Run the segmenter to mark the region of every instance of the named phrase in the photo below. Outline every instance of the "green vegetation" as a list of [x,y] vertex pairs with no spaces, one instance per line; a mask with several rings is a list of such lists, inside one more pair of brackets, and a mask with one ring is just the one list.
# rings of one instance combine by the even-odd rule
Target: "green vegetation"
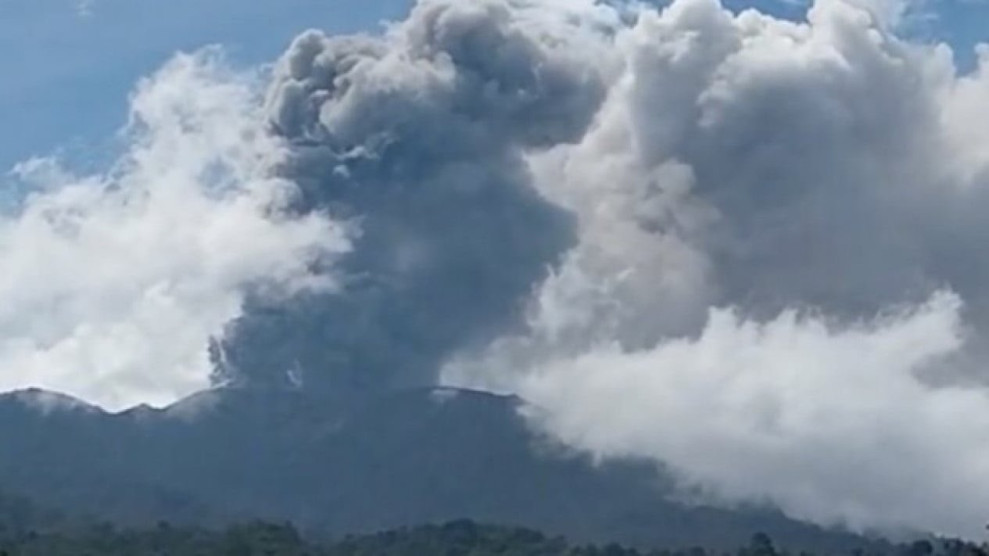
[[[219,531],[171,526],[164,523],[153,529],[140,531],[121,530],[109,525],[77,527],[54,526],[50,529],[34,529],[5,521],[0,532],[0,556],[348,556],[811,556],[805,553],[794,555],[776,548],[772,540],[764,534],[755,534],[748,545],[731,552],[714,552],[698,547],[689,549],[644,551],[615,545],[599,546],[574,546],[561,537],[550,537],[527,529],[486,526],[463,520],[440,525],[396,530],[370,535],[349,537],[334,542],[316,543],[308,541],[291,525],[256,522]],[[885,545],[886,549],[861,552],[848,556],[987,556],[986,547],[960,541],[937,540],[901,545]]]
[[[444,524],[399,529],[373,534],[318,541],[308,538],[289,523],[254,522],[229,527],[224,530],[174,525],[163,522],[149,529],[124,528],[101,522],[66,517],[59,513],[40,509],[28,500],[0,494],[0,556],[771,556],[815,556],[806,552],[793,553],[777,547],[769,536],[757,532],[746,546],[728,551],[700,547],[644,550],[611,544],[603,546],[578,545],[558,536],[548,536],[531,529],[482,525],[469,520],[459,520]],[[868,545],[846,556],[989,556],[989,547],[956,540],[935,539],[897,545],[881,541],[866,541]]]

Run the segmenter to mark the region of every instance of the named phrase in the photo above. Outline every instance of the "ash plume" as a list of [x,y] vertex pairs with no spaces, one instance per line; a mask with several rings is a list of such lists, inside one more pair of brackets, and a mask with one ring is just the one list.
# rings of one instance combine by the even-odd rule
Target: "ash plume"
[[[191,158],[192,198],[202,210],[194,222],[161,217],[162,227],[143,232],[156,253],[178,221],[214,250],[174,265],[148,264],[127,249],[136,268],[150,268],[140,285],[110,307],[88,303],[106,293],[93,285],[113,261],[91,257],[90,271],[57,291],[33,291],[33,278],[49,270],[34,253],[83,253],[87,234],[65,234],[44,215],[49,202],[80,191],[67,214],[86,214],[84,232],[129,212],[88,209],[135,206],[118,191],[138,190],[149,215],[182,214],[170,187],[147,187],[149,172],[116,173],[70,187],[47,165],[32,164],[28,173],[58,190],[43,189],[0,224],[0,300],[34,310],[47,298],[67,299],[83,310],[45,313],[28,322],[0,310],[0,329],[17,331],[0,348],[8,384],[68,385],[85,394],[125,378],[132,386],[120,400],[174,394],[206,382],[205,347],[210,337],[214,379],[259,388],[297,388],[328,399],[401,386],[443,384],[515,393],[525,400],[530,424],[567,445],[600,458],[646,458],[673,471],[685,491],[719,503],[770,502],[792,517],[856,528],[917,528],[976,537],[989,504],[989,375],[984,364],[989,339],[989,219],[989,106],[989,54],[972,73],[959,73],[948,46],[910,41],[897,33],[904,7],[895,2],[816,0],[803,22],[784,21],[750,10],[735,14],[713,0],[676,0],[667,7],[557,0],[421,0],[408,17],[379,36],[331,37],[312,30],[299,36],[252,97],[231,114],[187,101],[229,78],[211,73],[180,88],[164,86],[185,74],[165,71],[137,100],[156,141],[196,139],[230,169],[225,198],[209,188],[213,158]],[[145,346],[161,307],[129,311],[162,290],[181,327],[182,374],[160,364],[140,372],[132,349],[116,375],[80,374],[45,346],[96,346],[83,332],[94,322],[119,325]],[[235,209],[247,226],[210,227],[212,209]],[[169,150],[137,150],[122,167],[142,169]],[[189,113],[226,117],[187,133]],[[57,239],[22,248],[37,230]],[[250,122],[228,136],[221,121]],[[226,301],[200,312],[203,298]]]

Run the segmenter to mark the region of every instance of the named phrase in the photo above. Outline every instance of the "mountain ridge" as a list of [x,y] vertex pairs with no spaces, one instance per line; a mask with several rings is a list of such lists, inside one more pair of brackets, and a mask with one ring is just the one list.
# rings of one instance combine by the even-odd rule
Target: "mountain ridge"
[[518,412],[522,399],[468,390],[429,388],[400,390],[334,404],[300,391],[223,388],[197,394],[165,408],[136,407],[117,413],[89,410],[86,405],[63,404],[65,411],[51,412],[24,400],[24,394],[0,396],[0,445],[9,448],[0,460],[0,488],[38,500],[45,505],[131,525],[148,525],[160,520],[194,524],[223,524],[246,519],[289,520],[304,528],[333,535],[366,532],[459,518],[536,528],[582,541],[675,546],[737,546],[757,530],[769,533],[787,547],[843,551],[869,542],[862,537],[794,521],[769,508],[724,509],[688,505],[669,499],[673,486],[653,466],[631,462],[593,463],[588,457],[568,451],[531,431]]

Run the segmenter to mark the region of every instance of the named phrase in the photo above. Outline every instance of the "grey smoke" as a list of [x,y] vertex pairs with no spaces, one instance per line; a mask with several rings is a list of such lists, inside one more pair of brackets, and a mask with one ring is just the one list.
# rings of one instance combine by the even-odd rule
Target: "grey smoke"
[[959,77],[944,46],[901,41],[872,11],[840,0],[820,0],[809,10],[807,23],[787,23],[751,11],[735,16],[711,0],[679,1],[661,12],[644,9],[636,23],[617,34],[615,50],[625,63],[590,131],[579,144],[530,157],[541,191],[579,215],[582,238],[530,303],[527,333],[499,338],[483,353],[465,353],[445,369],[446,382],[514,391],[529,401],[532,422],[565,442],[604,457],[650,457],[671,466],[685,484],[718,501],[770,500],[795,517],[855,527],[919,527],[978,536],[989,491],[983,488],[989,457],[989,391],[985,388],[986,260],[979,247],[986,236],[986,136],[971,124],[988,115],[986,69]]
[[335,270],[350,278],[341,294],[306,295],[287,305],[253,302],[224,338],[222,371],[246,383],[284,380],[286,369],[299,370],[309,391],[342,392],[412,384],[442,383],[513,392],[528,400],[530,423],[571,446],[604,458],[651,457],[709,502],[770,501],[794,517],[854,527],[917,527],[970,535],[979,530],[987,496],[970,485],[984,480],[989,458],[989,402],[981,360],[987,323],[984,245],[989,137],[970,128],[989,113],[986,72],[957,76],[945,46],[913,44],[895,36],[896,7],[821,0],[809,10],[807,23],[784,22],[750,11],[735,16],[711,0],[681,0],[662,11],[578,2],[494,1],[425,1],[382,38],[301,36],[280,63],[268,104],[275,133],[291,140],[293,154],[281,170],[302,188],[298,211],[318,210],[354,222],[362,234]]
[[[278,154],[256,174],[280,185],[279,201],[245,213],[258,240],[279,231],[298,254],[286,260],[271,249],[237,258],[233,267],[251,269],[217,288],[232,301],[208,316],[184,318],[216,336],[210,348],[217,381],[261,388],[302,388],[316,396],[351,396],[366,390],[440,383],[512,392],[527,400],[530,423],[567,444],[601,458],[649,458],[671,469],[685,489],[721,503],[768,500],[793,517],[854,527],[911,527],[976,536],[989,500],[989,403],[984,354],[989,352],[989,261],[983,253],[989,234],[989,127],[989,54],[972,74],[958,75],[946,45],[912,43],[896,35],[901,2],[817,0],[802,23],[782,21],[753,11],[733,14],[713,0],[677,0],[665,9],[579,0],[424,0],[382,36],[329,37],[313,30],[300,36],[277,64],[264,101],[236,112],[259,120],[245,136],[264,139],[237,166],[260,151]],[[333,283],[333,289],[308,287],[272,288],[271,282]],[[223,134],[221,153],[242,152]],[[340,235],[323,246],[313,230]],[[216,316],[235,317],[220,331]]]
[[383,37],[327,37],[316,31],[299,36],[279,63],[269,101],[272,128],[295,147],[281,172],[299,185],[298,212],[325,212],[339,219],[353,219],[361,231],[352,251],[332,269],[349,277],[344,294],[307,294],[287,304],[254,299],[244,317],[233,323],[220,346],[223,378],[255,384],[283,381],[287,369],[301,368],[307,388],[344,391],[434,382],[438,367],[454,350],[489,340],[518,322],[527,296],[576,240],[573,217],[538,195],[523,157],[527,151],[579,140],[604,97],[605,80],[580,54],[599,34],[563,17],[541,3],[476,2],[424,2]]

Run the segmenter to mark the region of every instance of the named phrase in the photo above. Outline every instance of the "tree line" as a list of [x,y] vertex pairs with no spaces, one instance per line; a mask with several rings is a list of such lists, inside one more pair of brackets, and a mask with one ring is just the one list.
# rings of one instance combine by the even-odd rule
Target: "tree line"
[[[108,524],[77,526],[31,527],[22,512],[4,520],[0,526],[0,556],[440,556],[818,556],[806,553],[792,553],[776,547],[767,535],[756,533],[750,542],[734,551],[712,551],[702,548],[644,550],[616,545],[575,545],[565,539],[522,528],[489,526],[465,520],[324,541],[309,540],[290,524],[256,522],[233,526],[223,531],[173,526],[166,523],[144,530],[120,529]],[[871,547],[869,552],[860,551],[846,556],[989,556],[986,546],[957,540],[933,539],[904,544],[888,544],[882,549]]]

